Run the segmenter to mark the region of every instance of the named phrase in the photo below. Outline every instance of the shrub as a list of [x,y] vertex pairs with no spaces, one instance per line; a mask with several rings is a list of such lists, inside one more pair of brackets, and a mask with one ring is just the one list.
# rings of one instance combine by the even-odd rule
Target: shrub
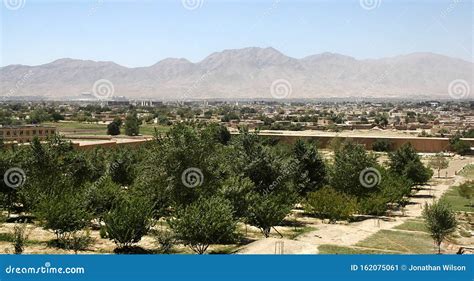
[[18,224],[15,224],[13,230],[12,236],[13,238],[12,242],[11,242],[14,249],[14,253],[17,254],[22,254],[24,250],[26,241],[27,241],[29,234],[26,223],[22,223]]
[[346,220],[350,218],[355,212],[357,207],[357,203],[355,199],[341,192],[337,191],[331,187],[325,186],[319,190],[314,192],[309,193],[307,198],[304,204],[305,211],[313,215],[324,219],[328,219],[332,222],[339,220]]
[[70,249],[73,250],[77,255],[78,251],[85,250],[93,243],[94,239],[90,237],[90,235],[89,231],[84,232],[86,233],[78,232],[74,232],[71,236],[66,245],[65,245],[67,249]]
[[360,214],[375,215],[384,215],[387,209],[387,205],[389,201],[387,197],[380,193],[374,193],[376,194],[372,194],[368,197],[360,199],[358,203],[358,209]]
[[382,152],[387,152],[391,150],[391,147],[392,145],[390,141],[386,139],[376,139],[372,145],[372,149],[375,151]]
[[87,211],[84,196],[68,192],[59,195],[43,198],[40,202],[37,210],[39,218],[43,221],[45,230],[46,229],[52,230],[55,234],[58,240],[67,240],[72,233],[83,229],[89,224],[91,217],[90,213]]
[[107,233],[107,237],[111,240],[114,241],[118,248],[127,248],[132,246],[132,244],[139,242],[143,236],[147,234],[151,226],[151,221],[153,205],[145,198],[141,197],[132,195],[125,195],[116,202],[114,207],[104,216],[105,228]]
[[176,218],[170,220],[169,222],[172,229],[176,234],[178,239],[180,239],[194,251],[199,254],[205,253],[209,245],[229,241],[235,239],[236,222],[234,218],[232,206],[228,200],[217,197],[206,198],[200,197],[197,201],[177,211]]
[[175,235],[172,231],[164,229],[161,229],[153,231],[153,236],[160,249],[160,252],[164,254],[169,254],[172,250],[175,240]]

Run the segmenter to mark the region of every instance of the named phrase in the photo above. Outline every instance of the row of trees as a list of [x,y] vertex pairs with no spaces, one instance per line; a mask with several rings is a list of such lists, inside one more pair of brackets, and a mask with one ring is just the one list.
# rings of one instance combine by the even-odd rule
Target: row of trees
[[[137,112],[132,112],[127,115],[125,121],[124,126],[125,130],[125,134],[129,136],[135,136],[139,135],[139,127],[141,122],[140,121],[137,116]],[[121,119],[119,118],[115,118],[112,122],[108,124],[107,129],[107,134],[113,136],[122,134],[121,133],[121,127],[123,123]]]
[[[80,151],[73,150],[70,143],[56,136],[44,144],[35,139],[30,146],[24,146],[0,153],[0,171],[3,175],[11,166],[23,169],[27,178],[23,186],[14,190],[2,182],[3,207],[7,210],[34,214],[46,228],[54,232],[58,241],[66,241],[65,246],[84,229],[90,227],[100,227],[102,236],[115,242],[120,251],[129,249],[154,227],[155,222],[167,224],[166,231],[157,232],[161,241],[170,236],[199,253],[204,253],[211,244],[232,242],[239,238],[237,224],[242,222],[259,228],[264,236],[268,237],[274,227],[282,223],[297,203],[301,203],[309,214],[333,221],[350,218],[356,214],[384,214],[389,207],[403,206],[413,186],[424,184],[432,177],[432,171],[424,166],[411,146],[407,145],[390,154],[387,165],[379,164],[376,157],[357,144],[349,141],[339,144],[334,150],[334,159],[326,161],[318,151],[314,143],[299,141],[291,146],[275,142],[244,130],[237,136],[231,138],[226,128],[218,125],[182,124],[174,126],[165,136],[157,136],[156,141],[137,148],[127,149]],[[362,176],[365,171],[373,172],[368,177]]]

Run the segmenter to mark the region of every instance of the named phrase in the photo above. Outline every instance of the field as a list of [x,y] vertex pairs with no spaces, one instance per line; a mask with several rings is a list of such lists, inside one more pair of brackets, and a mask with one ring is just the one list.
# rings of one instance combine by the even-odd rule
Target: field
[[[57,127],[58,131],[62,134],[69,135],[80,135],[87,136],[85,135],[102,136],[107,136],[107,124],[97,123],[74,122],[64,121],[63,122],[51,123],[44,123],[44,125]],[[155,133],[155,129],[160,133],[168,131],[169,128],[170,127],[156,124],[144,124],[140,126],[140,134],[149,136],[153,136]],[[121,133],[123,136],[125,132],[124,128],[121,128]]]
[[379,249],[384,250],[390,250],[397,251],[401,253],[407,253],[428,254],[433,253],[434,248],[432,239],[428,234],[411,231],[382,230],[372,236],[356,244],[356,246]]

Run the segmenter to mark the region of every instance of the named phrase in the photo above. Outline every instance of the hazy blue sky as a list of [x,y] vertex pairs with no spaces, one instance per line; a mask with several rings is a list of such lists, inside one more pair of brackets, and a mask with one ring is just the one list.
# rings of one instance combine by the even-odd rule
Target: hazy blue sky
[[[50,62],[56,59],[67,57],[71,58],[113,61],[126,66],[148,66],[166,57],[184,57],[196,63],[214,51],[252,46],[264,47],[271,46],[290,56],[298,58],[322,52],[334,52],[361,58],[376,58],[416,52],[434,52],[473,61],[473,4],[471,0],[463,1],[456,0],[446,1],[437,0],[413,1],[364,0],[346,1],[289,0],[231,1],[190,0],[183,4],[182,0],[168,1],[92,1],[2,0],[0,18],[1,26],[1,56],[0,65],[17,64],[37,65]],[[15,1],[25,4],[18,8]]]

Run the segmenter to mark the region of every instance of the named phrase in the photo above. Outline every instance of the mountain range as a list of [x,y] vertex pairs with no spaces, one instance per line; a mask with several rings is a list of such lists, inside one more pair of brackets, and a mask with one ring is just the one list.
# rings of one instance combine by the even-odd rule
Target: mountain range
[[386,58],[358,60],[352,57],[333,53],[323,53],[298,59],[287,56],[273,48],[250,48],[227,50],[213,53],[195,64],[184,58],[167,58],[151,66],[130,68],[119,65],[113,62],[101,62],[64,58],[39,66],[11,65],[0,68],[0,96],[40,96],[50,99],[66,99],[80,96],[86,93],[96,93],[97,81],[110,83],[106,98],[113,96],[122,96],[139,99],[182,100],[225,98],[237,99],[305,98],[355,97],[396,98],[429,98],[449,99],[448,88],[452,81],[465,81],[469,88],[473,88],[474,63],[433,53],[415,53]]

